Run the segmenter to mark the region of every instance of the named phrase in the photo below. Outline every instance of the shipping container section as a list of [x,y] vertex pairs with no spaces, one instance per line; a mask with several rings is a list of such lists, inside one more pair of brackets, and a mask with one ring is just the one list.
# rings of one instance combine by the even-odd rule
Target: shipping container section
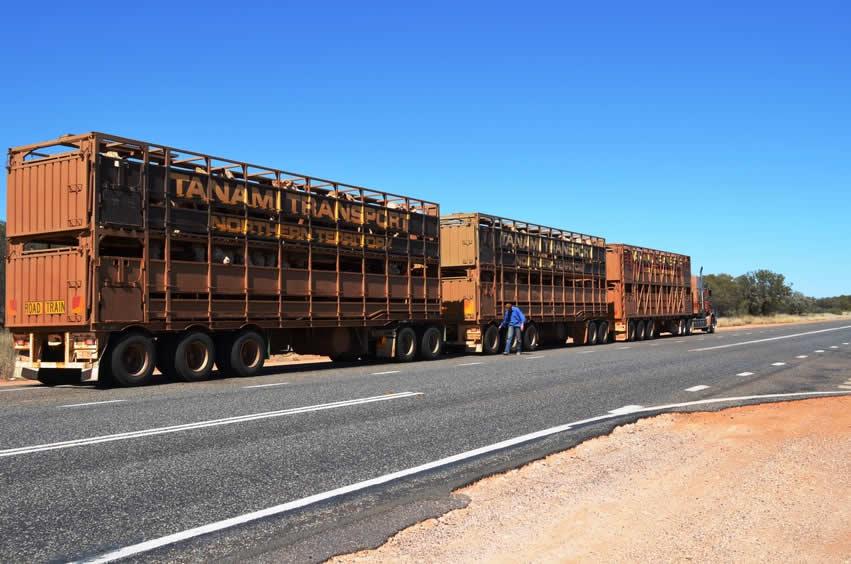
[[615,337],[619,340],[639,340],[655,338],[663,332],[679,335],[689,334],[693,315],[690,256],[622,244],[608,244],[607,249],[607,276],[610,313],[614,320]]
[[194,152],[98,133],[89,133],[9,150],[8,167],[7,325],[14,333],[20,368],[45,380],[68,376],[61,369],[81,370],[84,380],[108,375],[125,385],[150,382],[153,365],[184,380],[207,378],[214,359],[221,370],[242,374],[256,374],[266,355],[288,350],[347,358],[370,355],[408,360],[416,356],[434,357],[442,344],[439,253],[439,208],[436,203]]
[[480,213],[465,213],[441,217],[441,279],[444,319],[447,329],[447,343],[490,354],[497,352],[504,342],[506,332],[497,330],[508,302],[521,308],[528,320],[523,336],[523,346],[533,350],[540,342],[565,343],[570,339],[578,343],[594,344],[607,341],[610,333],[606,296],[605,266],[606,250],[605,239]]

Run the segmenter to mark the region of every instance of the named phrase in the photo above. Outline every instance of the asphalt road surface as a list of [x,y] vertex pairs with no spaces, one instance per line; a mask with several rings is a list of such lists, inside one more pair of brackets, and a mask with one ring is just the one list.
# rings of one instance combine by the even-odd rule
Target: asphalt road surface
[[569,447],[639,417],[665,410],[705,410],[752,402],[851,393],[851,325],[847,321],[724,332],[642,342],[540,350],[517,357],[461,355],[410,364],[375,363],[295,365],[270,369],[264,376],[244,379],[224,378],[207,382],[105,390],[88,387],[0,388],[0,561],[144,561],[303,562],[376,545],[404,526],[465,504],[451,490],[475,479]]

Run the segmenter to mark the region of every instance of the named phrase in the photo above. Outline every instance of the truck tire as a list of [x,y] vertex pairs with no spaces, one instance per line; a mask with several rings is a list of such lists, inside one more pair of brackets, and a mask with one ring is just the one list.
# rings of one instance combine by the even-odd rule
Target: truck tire
[[627,328],[627,341],[636,341],[636,331],[637,329],[635,320],[629,320]]
[[586,340],[585,344],[590,345],[596,345],[598,341],[597,326],[596,322],[592,321],[588,323],[587,329]]
[[156,350],[153,341],[145,335],[138,333],[127,333],[117,338],[114,344],[110,345],[106,360],[111,376],[120,386],[127,387],[146,385],[150,383],[156,362]]
[[419,347],[420,357],[424,360],[433,360],[439,357],[443,350],[443,340],[441,332],[439,328],[432,326],[425,329],[422,334]]
[[608,322],[604,321],[600,321],[598,327],[598,331],[597,344],[603,344],[608,343],[609,339],[609,328]]
[[181,380],[189,382],[206,380],[210,377],[215,359],[215,348],[212,338],[205,333],[198,331],[191,331],[179,339],[174,349],[174,375]]
[[645,327],[645,339],[650,340],[656,338],[656,325],[655,320],[647,320]]
[[687,335],[687,336],[692,334],[692,325],[690,320],[686,320],[685,335]]
[[396,346],[395,357],[398,362],[410,362],[415,358],[417,350],[417,339],[415,331],[409,327],[403,327],[397,331],[396,338]]
[[644,321],[639,321],[636,323],[635,338],[636,341],[641,341],[646,338],[645,329],[646,331],[646,326]]
[[218,340],[216,344],[216,363],[222,376],[231,376],[248,377],[258,375],[263,367],[265,360],[265,341],[261,335],[254,331],[244,331],[231,338]]
[[539,344],[539,331],[535,324],[529,324],[521,336],[523,344],[523,350],[528,351],[533,351],[537,349]]
[[708,331],[711,334],[715,333],[716,329],[717,322],[715,318],[713,317],[712,316]]
[[483,334],[482,348],[482,352],[489,355],[499,353],[500,337],[500,331],[495,325],[489,325],[485,330]]

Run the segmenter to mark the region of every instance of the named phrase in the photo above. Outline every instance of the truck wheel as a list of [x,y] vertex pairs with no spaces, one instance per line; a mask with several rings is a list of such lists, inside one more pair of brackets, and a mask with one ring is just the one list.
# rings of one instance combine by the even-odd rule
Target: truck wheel
[[415,331],[409,327],[403,327],[397,332],[396,339],[396,352],[395,357],[398,362],[410,362],[415,358],[417,350],[417,340]]
[[689,335],[691,335],[692,331],[691,321],[690,320],[686,320],[685,332],[684,334],[688,336]]
[[138,333],[127,333],[118,338],[108,353],[107,362],[112,378],[121,386],[128,387],[146,385],[151,382],[152,376],[156,361],[156,352],[154,344],[150,338]]
[[646,337],[646,326],[644,321],[638,321],[636,325],[635,334],[635,341],[643,341]]
[[597,339],[597,344],[603,344],[608,343],[609,339],[608,322],[602,320],[599,324],[597,334],[598,334]]
[[443,339],[440,329],[432,326],[425,329],[420,340],[420,357],[425,360],[433,360],[439,357],[443,350]]
[[627,333],[627,341],[636,341],[636,325],[635,321],[631,320],[628,322]]
[[205,333],[198,331],[193,331],[180,338],[175,348],[174,363],[174,371],[177,378],[188,382],[205,380],[209,378],[213,367],[215,356],[215,348],[212,338]]
[[598,341],[597,324],[593,321],[588,323],[587,329],[586,344],[589,345],[596,345]]
[[645,328],[645,338],[648,340],[654,339],[656,336],[656,323],[652,320],[647,320]]
[[500,331],[495,325],[489,325],[484,332],[482,346],[482,350],[484,354],[495,354],[499,352],[500,336]]
[[526,327],[522,335],[523,349],[527,351],[533,351],[537,349],[539,344],[539,333],[537,327],[533,324]]
[[262,336],[254,331],[245,331],[230,339],[218,341],[216,348],[216,363],[222,375],[227,376],[235,375],[241,377],[256,376],[261,370],[265,361],[265,342]]
[[709,328],[708,332],[711,333],[715,333],[716,329],[717,322],[714,317],[713,317],[709,326]]

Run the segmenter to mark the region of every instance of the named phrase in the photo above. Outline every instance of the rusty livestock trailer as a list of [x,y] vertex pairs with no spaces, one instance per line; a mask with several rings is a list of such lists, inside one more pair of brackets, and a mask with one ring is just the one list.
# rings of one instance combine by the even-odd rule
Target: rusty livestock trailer
[[576,342],[593,344],[608,340],[610,324],[607,315],[605,268],[606,250],[604,239],[481,213],[462,213],[441,217],[441,281],[444,321],[446,325],[447,345],[462,346],[468,350],[492,354],[498,351],[505,336],[497,328],[503,316],[505,302],[510,302],[520,307],[527,317],[527,325],[522,337],[525,350],[535,349],[540,341],[566,343],[569,337]]
[[439,249],[439,208],[436,203],[195,152],[99,133],[86,133],[8,150],[8,233],[6,326],[13,332],[19,372],[52,383],[69,375],[87,381],[109,378],[124,386],[150,382],[154,366],[183,380],[208,378],[214,363],[226,374],[256,375],[268,355],[288,350],[327,355],[339,359],[371,355],[405,361],[438,356],[442,346]]
[[690,333],[693,312],[691,282],[691,269],[689,256],[623,244],[608,244],[607,249],[607,268],[608,298],[611,316],[614,320],[614,333],[617,340],[639,340],[656,338],[663,331],[679,336]]

